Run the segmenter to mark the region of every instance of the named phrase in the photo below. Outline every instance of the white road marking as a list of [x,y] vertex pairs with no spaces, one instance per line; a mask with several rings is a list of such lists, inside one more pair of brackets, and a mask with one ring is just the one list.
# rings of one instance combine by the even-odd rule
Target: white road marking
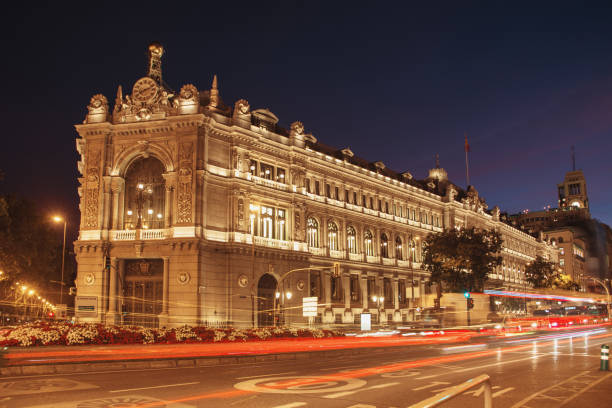
[[414,391],[417,391],[433,387],[440,385],[450,384],[450,382],[442,381],[435,381],[433,382],[432,382],[428,385],[423,386],[411,389]]
[[570,401],[577,397],[588,390],[589,389],[596,385],[605,380],[612,375],[612,373],[610,373],[605,376],[595,381],[583,389],[566,400],[558,407],[561,407],[565,405]]
[[522,400],[513,405],[511,408],[518,408],[522,406],[526,403],[540,395],[545,393],[550,390],[572,381],[577,378],[581,376],[589,373],[589,371],[584,371],[563,381],[557,383],[553,385],[536,392],[528,396]]
[[418,380],[423,380],[438,377],[443,375],[454,374],[459,372],[463,372],[473,370],[490,367],[490,366],[494,366],[529,360],[540,357],[545,354],[538,354],[537,356],[533,356],[526,358],[512,360],[493,363],[488,364],[474,367],[470,367],[450,372],[446,372],[427,376],[419,377],[415,378]]
[[325,398],[332,399],[350,395],[354,394],[358,392],[376,389],[384,388],[400,384],[400,383],[396,382],[394,383],[387,383],[375,385],[361,389],[352,391],[341,392],[327,395],[322,397]]
[[290,371],[292,372],[287,372],[271,374],[258,375],[254,376],[238,377],[235,378],[237,379],[245,379],[260,378],[267,377],[278,376],[288,374],[293,374],[297,372],[295,371]]
[[108,391],[111,393],[116,393],[132,391],[138,390],[155,389],[160,388],[173,387],[198,384],[201,382],[190,382],[188,383],[172,384],[156,386],[144,387],[127,389],[119,390],[114,390]]
[[291,403],[277,406],[271,408],[291,408],[303,406],[308,404],[305,402],[293,402],[295,403]]

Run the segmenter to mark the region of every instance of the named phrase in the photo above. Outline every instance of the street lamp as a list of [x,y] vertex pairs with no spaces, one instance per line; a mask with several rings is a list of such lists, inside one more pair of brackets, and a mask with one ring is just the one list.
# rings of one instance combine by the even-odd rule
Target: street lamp
[[61,272],[60,295],[60,304],[63,304],[63,296],[64,274],[65,257],[66,235],[66,226],[67,224],[66,219],[59,216],[54,216],[53,219],[54,222],[59,223],[63,222],[63,238],[62,257]]

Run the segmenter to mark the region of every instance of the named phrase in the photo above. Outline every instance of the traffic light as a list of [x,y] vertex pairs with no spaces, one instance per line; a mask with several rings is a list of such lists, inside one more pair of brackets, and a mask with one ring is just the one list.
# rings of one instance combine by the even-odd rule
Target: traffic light
[[467,299],[471,298],[470,297],[470,292],[468,291],[464,291],[464,297]]
[[49,313],[48,311],[48,316],[49,318],[53,318],[55,316],[54,312],[50,311]]
[[336,262],[334,262],[333,265],[333,275],[337,277],[338,276],[340,276],[340,263]]
[[473,309],[474,307],[474,299],[472,298],[467,298],[467,308],[469,309]]

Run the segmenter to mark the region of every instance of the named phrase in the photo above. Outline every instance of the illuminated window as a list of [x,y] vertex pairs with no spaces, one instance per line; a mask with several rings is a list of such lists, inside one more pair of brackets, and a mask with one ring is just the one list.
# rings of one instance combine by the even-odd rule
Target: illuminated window
[[329,222],[328,225],[328,243],[329,249],[334,251],[338,251],[338,230],[337,225],[333,222]]
[[374,256],[374,252],[373,247],[374,249],[373,242],[373,238],[372,233],[368,230],[366,230],[364,236],[364,246],[366,254],[366,256]]
[[250,204],[250,233],[256,236],[260,236],[266,238],[282,240],[286,240],[286,210],[263,205]]
[[319,246],[319,225],[316,219],[312,218],[308,218],[307,223],[307,232],[308,246],[318,248]]
[[360,300],[360,292],[359,277],[356,275],[351,275],[350,278],[350,292],[351,300],[352,302],[356,302]]
[[252,175],[256,176],[257,175],[257,171],[258,163],[254,160],[250,160],[250,164],[249,171],[251,174]]
[[274,167],[269,165],[262,163],[260,165],[260,177],[265,179],[272,180],[274,176]]
[[388,246],[388,239],[385,233],[383,233],[380,238],[381,242],[380,244],[381,246],[380,252],[382,257],[384,258],[388,258],[389,257]]
[[401,260],[403,259],[402,252],[402,241],[400,237],[396,237],[395,245],[395,249],[396,259]]
[[286,175],[285,170],[281,168],[277,168],[276,171],[276,181],[280,183],[286,183],[286,179],[285,181]]
[[347,244],[349,252],[350,253],[355,254],[357,253],[356,240],[356,233],[355,229],[351,226],[350,225],[347,229]]
[[128,169],[125,176],[125,190],[124,215],[123,219],[124,229],[133,229],[137,228],[148,229],[155,229],[164,228],[165,198],[165,181],[162,175],[164,172],[164,166],[160,161],[152,157],[139,159],[133,162]]

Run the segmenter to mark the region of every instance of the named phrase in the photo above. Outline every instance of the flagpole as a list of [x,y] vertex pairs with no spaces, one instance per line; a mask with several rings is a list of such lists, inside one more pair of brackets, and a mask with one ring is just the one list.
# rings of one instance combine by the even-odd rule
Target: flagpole
[[466,173],[466,180],[467,184],[466,188],[469,187],[470,183],[469,176],[469,165],[468,158],[469,146],[467,138],[467,133],[465,133],[465,153]]

